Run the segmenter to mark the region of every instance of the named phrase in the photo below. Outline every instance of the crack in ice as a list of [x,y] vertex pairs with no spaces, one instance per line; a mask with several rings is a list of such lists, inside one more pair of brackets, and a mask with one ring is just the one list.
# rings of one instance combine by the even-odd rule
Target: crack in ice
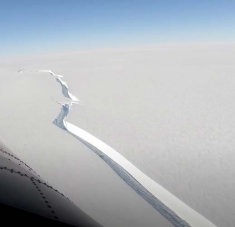
[[54,99],[53,100],[62,106],[61,110],[58,116],[53,122],[55,124],[59,127],[64,130],[67,130],[66,125],[66,120],[69,114],[70,110],[73,106],[75,104],[81,104],[82,102],[77,98],[69,92],[69,89],[67,83],[61,79],[64,76],[56,74],[50,70],[38,70],[38,72],[47,73],[49,73],[56,78],[56,81],[61,85],[62,89],[62,93],[66,98],[70,99],[70,101],[64,104],[63,104],[59,102]]
[[176,227],[188,227],[192,226],[199,227],[216,227],[215,225],[191,208],[185,204],[180,200],[146,175],[116,151],[92,135],[76,126],[66,121],[70,111],[74,104],[81,104],[80,100],[70,93],[67,83],[61,79],[64,76],[56,74],[50,70],[38,70],[38,72],[49,73],[55,77],[57,82],[62,86],[62,94],[67,98],[71,100],[64,104],[54,100],[62,106],[60,113],[53,123],[62,129],[66,131],[76,138],[88,147],[110,166],[122,180],[126,182],[130,187],[171,223]]
[[75,96],[70,93],[68,87],[67,83],[62,80],[63,79],[57,78],[56,77],[57,82],[61,84],[62,88],[62,92],[65,97],[71,99],[74,103],[79,101]]

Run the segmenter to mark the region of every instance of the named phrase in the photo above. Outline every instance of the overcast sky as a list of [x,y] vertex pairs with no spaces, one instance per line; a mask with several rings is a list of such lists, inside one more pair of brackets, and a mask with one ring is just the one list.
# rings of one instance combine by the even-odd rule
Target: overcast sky
[[235,41],[235,1],[231,0],[160,0],[120,0],[116,1],[108,0],[44,0],[37,1],[27,0],[0,0],[0,55],[8,55],[26,53],[34,53],[42,51],[53,51],[74,50],[115,46],[123,46],[143,44],[155,44],[165,42],[206,42]]

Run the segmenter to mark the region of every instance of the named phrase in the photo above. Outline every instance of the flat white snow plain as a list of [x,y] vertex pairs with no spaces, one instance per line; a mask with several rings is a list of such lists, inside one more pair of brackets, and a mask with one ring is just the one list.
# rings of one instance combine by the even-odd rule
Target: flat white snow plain
[[62,95],[60,86],[53,77],[45,73],[39,74],[34,71],[40,69],[50,69],[54,72],[64,76],[72,94],[83,101],[83,106],[76,105],[69,114],[68,121],[94,135],[116,150],[141,170],[180,199],[218,226],[231,227],[235,221],[235,214],[233,190],[235,186],[233,165],[234,161],[235,105],[233,101],[235,80],[233,76],[235,69],[233,62],[235,55],[234,44],[218,44],[208,45],[195,44],[191,45],[163,45],[125,49],[54,54],[25,59],[4,61],[0,65],[0,101],[1,105],[0,120],[1,124],[0,137],[2,141],[53,185],[68,196],[84,210],[104,226],[156,226],[157,221],[162,220],[161,226],[172,226],[164,219],[156,211],[127,185],[97,156],[76,139],[53,124],[53,120],[57,117],[61,107],[50,98],[53,97],[61,102],[67,102]]
[[[117,173],[122,180],[127,184],[164,217],[175,227],[188,227],[192,226],[209,227],[209,226],[213,227],[215,226],[202,216],[183,203],[147,176],[121,155],[113,149],[92,135],[67,121],[67,119],[72,108],[79,100],[75,96],[70,93],[67,83],[61,79],[62,75],[58,75],[49,70],[38,70],[38,72],[47,72],[56,77],[56,81],[61,85],[63,95],[70,100],[63,104],[57,101],[56,102],[61,105],[61,110],[58,116],[53,123],[62,129],[65,130],[84,144],[92,151],[96,154]],[[160,218],[157,224],[163,223]]]

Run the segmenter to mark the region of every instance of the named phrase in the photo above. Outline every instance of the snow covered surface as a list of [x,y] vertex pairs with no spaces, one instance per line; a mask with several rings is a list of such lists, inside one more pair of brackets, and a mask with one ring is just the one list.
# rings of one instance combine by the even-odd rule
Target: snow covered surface
[[0,138],[24,160],[34,167],[47,180],[56,186],[95,219],[105,226],[154,226],[161,218],[162,226],[170,226],[168,222],[163,218],[146,202],[127,185],[97,156],[76,139],[52,123],[60,111],[60,106],[52,100],[51,96],[62,102],[64,98],[54,78],[47,73],[37,74],[34,70],[43,69],[50,69],[54,72],[66,76],[66,81],[73,95],[82,99],[84,106],[75,106],[68,117],[68,121],[94,135],[116,150],[142,171],[169,191],[218,226],[231,227],[235,221],[234,197],[233,192],[235,184],[234,178],[235,170],[233,166],[234,161],[235,133],[234,75],[235,69],[233,62],[235,55],[234,44],[222,44],[204,45],[195,44],[191,45],[163,45],[132,49],[125,49],[57,54],[5,62],[1,62],[0,75],[0,101],[1,105],[0,120]]
[[125,158],[109,146],[87,132],[72,124],[67,122],[67,118],[73,105],[77,104],[78,99],[70,93],[67,83],[61,80],[62,75],[57,75],[50,70],[40,70],[37,72],[47,72],[56,77],[56,81],[62,86],[62,94],[69,99],[65,104],[58,102],[57,103],[61,105],[61,110],[58,117],[54,121],[53,123],[62,129],[65,130],[84,144],[93,151],[119,175],[122,180],[126,183],[155,209],[160,213],[171,223],[176,227],[204,226],[208,227],[214,225],[202,216],[183,203],[178,199],[144,174]]

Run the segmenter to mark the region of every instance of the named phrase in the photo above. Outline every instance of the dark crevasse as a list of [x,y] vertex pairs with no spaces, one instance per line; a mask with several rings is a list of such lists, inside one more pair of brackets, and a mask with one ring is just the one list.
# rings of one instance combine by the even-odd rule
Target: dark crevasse
[[81,104],[80,100],[70,93],[67,83],[60,78],[64,77],[56,74],[50,70],[37,70],[40,72],[49,73],[55,77],[57,82],[62,86],[62,94],[70,100],[67,103],[63,104],[55,100],[59,104],[61,105],[61,110],[58,117],[52,122],[60,128],[66,131],[92,150],[96,154],[108,165],[114,170],[117,175],[137,193],[155,209],[175,227],[188,227],[192,226],[209,227],[216,227],[214,224],[192,209],[166,190],[143,173],[131,163],[113,149],[98,139],[87,132],[68,122],[66,120],[72,107],[76,104]]

